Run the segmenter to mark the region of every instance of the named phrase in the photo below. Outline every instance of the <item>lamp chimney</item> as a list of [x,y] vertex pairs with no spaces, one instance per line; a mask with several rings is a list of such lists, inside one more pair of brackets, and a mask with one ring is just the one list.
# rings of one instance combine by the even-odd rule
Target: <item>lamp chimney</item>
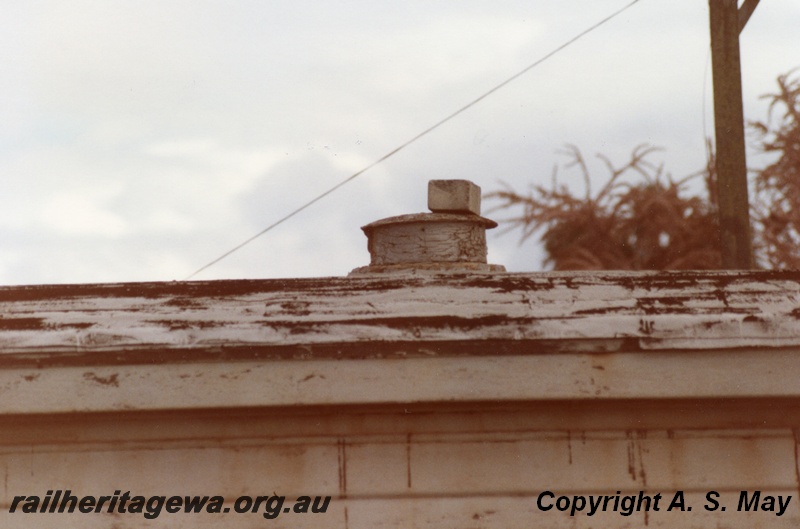
[[438,272],[505,272],[504,266],[487,264],[487,249],[485,231],[496,227],[497,223],[480,215],[481,190],[479,186],[467,180],[430,180],[428,187],[428,207],[432,212],[403,215],[379,220],[362,227],[368,239],[368,247],[371,258],[370,265],[353,270],[351,274],[429,271]]

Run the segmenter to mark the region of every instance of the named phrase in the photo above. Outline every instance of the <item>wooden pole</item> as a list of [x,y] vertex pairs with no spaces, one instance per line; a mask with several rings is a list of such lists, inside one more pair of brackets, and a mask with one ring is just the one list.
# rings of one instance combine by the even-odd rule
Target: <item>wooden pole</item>
[[746,165],[739,43],[740,24],[737,0],[709,0],[713,79],[714,108],[715,112],[716,164],[718,180],[719,221],[721,234],[722,267],[726,269],[748,269],[753,267]]

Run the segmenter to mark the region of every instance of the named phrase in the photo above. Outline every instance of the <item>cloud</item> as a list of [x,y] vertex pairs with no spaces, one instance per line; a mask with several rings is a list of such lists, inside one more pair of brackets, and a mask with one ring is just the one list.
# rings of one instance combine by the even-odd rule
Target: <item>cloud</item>
[[[77,0],[5,3],[0,18],[0,83],[6,104],[0,107],[0,232],[5,246],[0,258],[0,282],[38,282],[179,279],[367,165],[627,2],[528,2],[521,0],[442,2],[319,2],[200,1],[126,2]],[[707,35],[707,5],[691,0],[640,3],[589,36],[207,272],[199,278],[340,275],[368,260],[361,225],[388,216],[425,210],[426,181],[432,178],[470,178],[490,192],[501,179],[523,190],[530,182],[548,182],[559,148],[567,141],[579,145],[588,156],[600,151],[619,161],[643,140],[664,146],[666,167],[678,176],[698,169],[704,158],[702,107]],[[800,8],[793,0],[776,1],[758,8],[742,39],[748,118],[762,117],[757,96],[771,89],[798,43],[793,24]],[[490,236],[490,257],[512,269],[536,269],[539,264],[535,245],[518,247],[515,235]]]
[[93,193],[84,192],[70,192],[58,193],[46,199],[39,213],[39,217],[42,227],[57,234],[68,236],[94,236],[116,238],[129,232],[131,227],[123,218],[103,207]]

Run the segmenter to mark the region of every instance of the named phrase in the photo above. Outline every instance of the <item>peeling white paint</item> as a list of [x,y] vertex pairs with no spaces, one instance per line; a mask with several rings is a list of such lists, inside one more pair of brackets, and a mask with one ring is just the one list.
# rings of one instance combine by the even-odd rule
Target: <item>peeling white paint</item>
[[[799,346],[800,338],[800,273],[711,273],[628,273],[444,275],[305,280],[52,287],[53,295],[49,297],[47,287],[15,287],[0,289],[0,355],[76,352],[113,352],[152,348],[171,350],[224,346],[276,346],[350,343],[500,340],[557,340],[567,350],[581,340],[633,340],[641,350]],[[41,293],[33,299],[18,299],[34,292]]]

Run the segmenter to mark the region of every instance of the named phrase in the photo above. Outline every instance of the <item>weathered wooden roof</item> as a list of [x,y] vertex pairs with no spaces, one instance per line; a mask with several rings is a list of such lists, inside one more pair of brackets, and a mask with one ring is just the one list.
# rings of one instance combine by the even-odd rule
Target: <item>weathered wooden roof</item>
[[[217,357],[345,357],[470,354],[490,340],[508,351],[535,346],[538,352],[584,350],[622,351],[669,349],[703,349],[800,345],[800,272],[686,272],[632,273],[587,272],[581,273],[480,274],[306,279],[0,287],[0,354],[3,364],[83,363],[99,364],[144,361],[188,361]],[[444,346],[458,342],[457,350]]]
[[[562,273],[409,275],[338,278],[8,287],[0,288],[0,369],[7,383],[0,382],[0,394],[13,395],[24,409],[26,397],[58,409],[58,398],[20,389],[19,381],[34,382],[61,373],[46,386],[91,390],[139,381],[108,406],[182,406],[193,399],[211,406],[211,394],[227,405],[308,404],[484,398],[507,399],[607,398],[762,395],[780,397],[800,395],[800,272],[684,272],[628,273]],[[270,385],[262,391],[239,396],[232,381],[226,386],[187,386],[189,378],[212,373],[220,380],[232,377]],[[136,391],[148,386],[138,374],[145,369],[149,381],[166,389],[151,398]],[[182,381],[165,401],[170,379]],[[78,408],[94,409],[100,405],[88,398]],[[752,366],[760,358],[765,361],[763,374]],[[703,375],[706,368],[717,371],[713,380]],[[474,393],[465,386],[473,383],[480,377]],[[337,362],[357,358],[366,362]],[[406,363],[384,361],[404,358]]]

